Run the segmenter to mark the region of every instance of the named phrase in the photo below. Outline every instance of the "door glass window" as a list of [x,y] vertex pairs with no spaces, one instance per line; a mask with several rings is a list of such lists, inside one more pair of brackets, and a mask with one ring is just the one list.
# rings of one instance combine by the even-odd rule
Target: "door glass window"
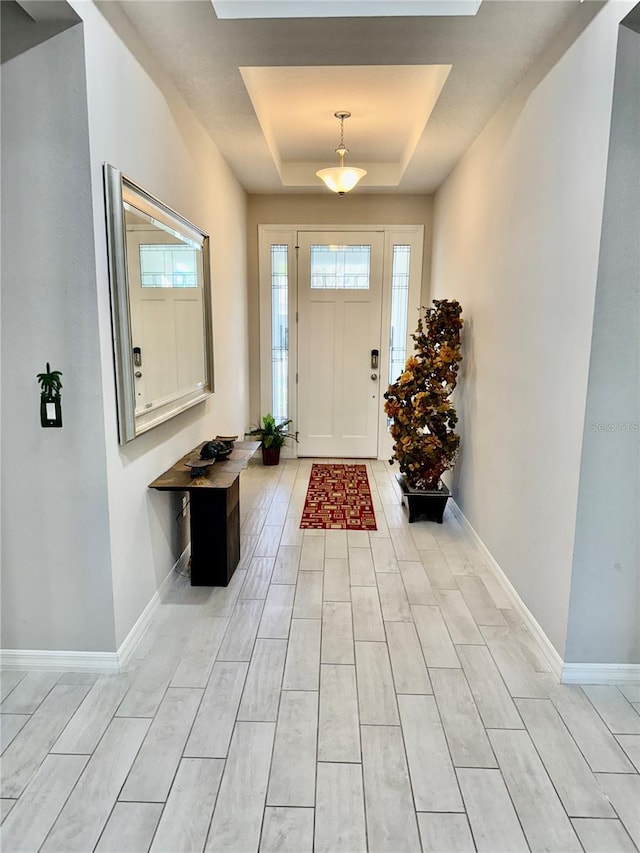
[[196,249],[186,245],[141,244],[139,248],[140,256],[140,279],[142,287],[189,288],[194,288],[198,286],[197,266],[198,262]]
[[411,245],[394,245],[392,257],[391,314],[389,376],[389,382],[393,384],[402,373],[406,358],[407,326],[407,317],[409,290],[410,256]]
[[272,244],[271,249],[271,298],[272,312],[271,331],[272,353],[272,412],[276,420],[288,418],[288,248],[286,244]]
[[311,289],[329,290],[334,289],[344,290],[349,289],[368,290],[370,286],[370,267],[371,245],[310,245],[310,283]]

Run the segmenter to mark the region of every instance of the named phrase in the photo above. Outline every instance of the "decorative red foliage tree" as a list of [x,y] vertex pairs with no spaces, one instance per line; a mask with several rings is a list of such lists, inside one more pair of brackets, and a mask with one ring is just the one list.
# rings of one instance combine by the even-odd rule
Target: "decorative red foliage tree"
[[391,384],[385,394],[385,412],[393,421],[390,431],[394,440],[393,453],[390,464],[397,460],[410,488],[415,489],[438,490],[441,475],[455,464],[459,452],[460,437],[454,430],[458,420],[456,411],[449,398],[456,385],[461,353],[461,331],[463,324],[460,304],[454,300],[433,300],[433,307],[422,308],[416,331],[412,336],[415,342],[415,352],[406,362],[404,371],[395,383]]

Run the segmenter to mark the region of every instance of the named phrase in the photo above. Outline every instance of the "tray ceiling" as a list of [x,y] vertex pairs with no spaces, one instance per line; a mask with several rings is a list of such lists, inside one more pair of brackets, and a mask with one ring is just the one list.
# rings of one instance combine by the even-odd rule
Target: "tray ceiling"
[[[339,124],[332,114],[343,109],[353,114],[345,123],[348,165],[361,166],[369,171],[357,192],[433,193],[499,106],[556,36],[566,41],[565,48],[604,4],[595,0],[554,0],[485,0],[472,15],[219,19],[210,0],[122,0],[120,7],[215,142],[247,192],[327,192],[314,171],[336,163],[334,151],[339,139]],[[355,0],[359,7],[374,8],[376,4]],[[111,3],[101,4],[106,16]],[[241,0],[231,0],[239,12]],[[296,0],[298,10],[308,6]]]

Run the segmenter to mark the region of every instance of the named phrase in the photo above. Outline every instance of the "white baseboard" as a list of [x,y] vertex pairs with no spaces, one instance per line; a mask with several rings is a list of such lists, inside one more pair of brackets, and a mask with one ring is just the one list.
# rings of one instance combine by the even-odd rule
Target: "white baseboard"
[[132,656],[137,646],[145,635],[155,613],[169,589],[177,577],[179,573],[184,574],[189,562],[191,547],[189,543],[169,572],[143,611],[118,650],[117,658],[120,669],[124,668]]
[[5,669],[91,672],[108,673],[117,673],[119,669],[118,657],[116,653],[69,651],[29,650],[0,650],[0,666]]
[[66,671],[105,673],[117,673],[124,667],[147,630],[154,614],[171,585],[177,577],[177,571],[184,573],[188,565],[190,554],[189,544],[169,572],[133,627],[117,652],[101,652],[34,650],[0,650],[0,666],[4,669]]
[[468,534],[485,558],[490,569],[535,639],[554,673],[562,683],[587,684],[612,684],[634,682],[640,682],[640,665],[632,664],[565,663],[535,618],[528,609],[509,580],[484,543],[454,500],[450,499],[449,503],[454,515],[464,530]]
[[455,501],[451,497],[449,504],[456,518],[485,558],[488,566],[512,603],[514,608],[519,614],[541,649],[554,674],[561,680],[564,662],[559,654],[535,618],[528,609],[507,577],[486,546]]
[[640,683],[640,664],[603,664],[581,663],[564,663],[561,678],[562,683],[589,684],[621,684],[633,682]]

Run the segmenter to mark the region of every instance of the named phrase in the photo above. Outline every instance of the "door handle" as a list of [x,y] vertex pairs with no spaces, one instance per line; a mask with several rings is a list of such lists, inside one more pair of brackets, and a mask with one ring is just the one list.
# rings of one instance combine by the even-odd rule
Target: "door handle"
[[378,377],[377,374],[373,373],[371,375],[371,379],[372,381],[376,381]]

